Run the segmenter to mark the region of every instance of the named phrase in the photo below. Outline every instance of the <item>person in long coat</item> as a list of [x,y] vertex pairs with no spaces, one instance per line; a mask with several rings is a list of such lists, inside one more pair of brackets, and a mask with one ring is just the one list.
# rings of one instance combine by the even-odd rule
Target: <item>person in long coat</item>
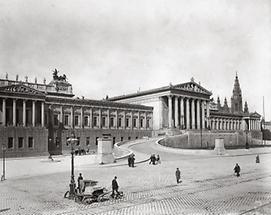
[[235,172],[237,177],[241,176],[240,175],[241,168],[240,167],[237,162],[234,168],[234,172]]
[[119,194],[118,189],[119,187],[117,181],[117,177],[116,175],[112,181],[112,195],[114,198],[115,195],[115,191],[118,196]]
[[177,183],[178,183],[182,182],[180,180],[181,176],[181,172],[180,172],[179,168],[177,168],[175,174]]

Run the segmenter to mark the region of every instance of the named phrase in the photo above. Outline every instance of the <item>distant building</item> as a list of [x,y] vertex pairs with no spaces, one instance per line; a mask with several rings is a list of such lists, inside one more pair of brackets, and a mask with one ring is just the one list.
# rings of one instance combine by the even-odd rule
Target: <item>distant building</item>
[[199,130],[204,129],[224,131],[247,130],[251,130],[260,131],[260,116],[257,112],[249,113],[246,101],[244,109],[243,111],[242,94],[237,74],[236,76],[231,101],[231,107],[228,106],[226,97],[223,106],[220,103],[220,99],[218,98],[216,103],[210,98],[212,94],[211,92],[195,82],[193,77],[190,82],[180,84],[167,86],[150,90],[137,92],[137,93],[120,96],[109,98],[109,100],[113,101],[145,105],[153,107],[153,129],[158,132],[165,129],[174,130]]

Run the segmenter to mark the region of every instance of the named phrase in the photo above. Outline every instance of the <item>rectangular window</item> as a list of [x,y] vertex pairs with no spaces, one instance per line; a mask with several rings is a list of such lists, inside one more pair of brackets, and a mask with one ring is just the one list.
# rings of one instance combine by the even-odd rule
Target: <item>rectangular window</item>
[[129,135],[128,140],[131,140],[131,137]]
[[95,144],[98,145],[98,141],[99,137],[96,137],[96,139]]
[[123,141],[123,139],[125,138],[121,137],[121,141]]
[[136,121],[138,119],[134,118],[133,119],[133,127],[136,127],[137,126]]
[[97,117],[96,115],[93,119],[93,124],[96,128],[98,124],[97,121]]
[[105,127],[106,121],[106,117],[102,117],[102,127]]
[[59,124],[58,115],[59,114],[54,114],[54,118],[53,116],[54,120],[54,125],[57,126]]
[[118,127],[121,127],[122,125],[122,118],[118,118]]
[[85,126],[89,126],[89,118],[90,117],[86,116],[84,118],[84,124]]
[[75,115],[75,122],[74,120],[75,126],[79,126],[79,116],[77,115]]
[[86,137],[86,144],[87,146],[90,145],[90,137]]
[[23,148],[23,139],[24,141],[23,137],[18,137],[18,148]]
[[146,127],[149,128],[150,126],[150,120],[148,118],[146,122]]
[[110,119],[110,127],[113,127],[114,125],[114,118],[112,116]]
[[80,144],[80,137],[77,137],[77,141],[76,145],[79,146]]
[[129,118],[126,118],[126,127],[129,127]]
[[13,137],[8,137],[8,149],[12,149],[14,147],[13,142]]
[[64,115],[64,125],[67,126],[69,125],[69,115]]
[[33,137],[28,137],[28,148],[33,148],[34,146],[34,144]]
[[143,125],[143,118],[141,118],[140,121],[140,126],[142,129]]

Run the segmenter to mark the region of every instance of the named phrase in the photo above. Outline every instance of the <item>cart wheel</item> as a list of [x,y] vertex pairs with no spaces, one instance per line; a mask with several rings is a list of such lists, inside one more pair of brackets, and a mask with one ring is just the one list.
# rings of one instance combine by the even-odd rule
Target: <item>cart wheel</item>
[[69,191],[68,191],[64,194],[64,198],[68,198]]
[[106,192],[105,194],[102,194],[98,196],[97,200],[98,202],[102,202],[110,199],[109,198],[109,197],[106,196]]
[[95,201],[91,198],[85,198],[82,200],[83,204],[90,204],[94,202]]

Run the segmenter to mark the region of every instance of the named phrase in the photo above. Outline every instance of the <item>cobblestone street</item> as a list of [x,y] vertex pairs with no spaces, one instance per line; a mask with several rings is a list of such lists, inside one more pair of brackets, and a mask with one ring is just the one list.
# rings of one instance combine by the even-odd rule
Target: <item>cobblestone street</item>
[[[271,170],[268,164],[271,160],[270,154],[261,154],[261,164],[255,164],[255,156],[251,155],[220,157],[212,156],[179,155],[172,153],[162,153],[150,143],[147,147],[146,144],[136,145],[132,147],[138,154],[137,158],[144,154],[141,150],[142,147],[147,151],[151,149],[156,153],[162,154],[164,159],[160,165],[149,165],[148,162],[137,164],[135,168],[130,168],[126,165],[126,161],[119,161],[117,165],[105,166],[99,166],[92,164],[88,165],[84,164],[76,168],[76,177],[79,172],[82,172],[85,179],[99,180],[99,186],[110,188],[111,181],[114,175],[118,175],[118,181],[120,186],[120,190],[124,191],[124,197],[119,200],[108,201],[87,205],[75,203],[74,201],[62,198],[68,187],[70,176],[70,171],[65,171],[19,178],[15,177],[0,183],[0,215],[15,214],[53,214],[57,215],[72,214],[253,214],[256,212],[264,214],[270,214],[271,190]],[[174,172],[176,167],[180,167],[183,183],[176,185]],[[242,169],[240,178],[233,175],[233,165],[237,162],[240,164]],[[48,165],[56,165],[48,163]]]

